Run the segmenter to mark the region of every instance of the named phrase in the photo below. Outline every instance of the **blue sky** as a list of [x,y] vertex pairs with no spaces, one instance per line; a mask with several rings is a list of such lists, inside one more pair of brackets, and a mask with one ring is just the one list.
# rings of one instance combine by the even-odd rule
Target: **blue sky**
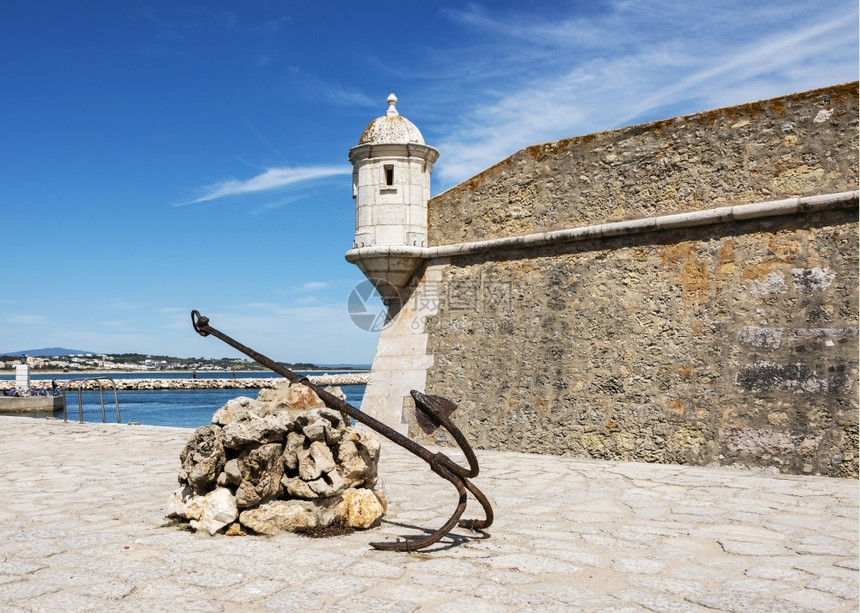
[[852,81],[858,79],[858,17],[856,0],[525,2],[404,2],[394,5],[357,2],[121,2],[40,0],[5,4],[0,10],[0,206],[2,212],[3,280],[0,291],[0,352],[57,346],[111,353],[134,352],[191,357],[237,356],[229,346],[194,334],[188,312],[198,308],[220,329],[279,361],[370,363],[378,337],[353,325],[345,308],[349,291],[364,278],[342,255],[352,244],[354,214],[348,153],[370,121],[385,112],[388,93],[397,93],[399,111],[418,126],[427,142],[442,152],[433,175],[434,196],[528,145]]

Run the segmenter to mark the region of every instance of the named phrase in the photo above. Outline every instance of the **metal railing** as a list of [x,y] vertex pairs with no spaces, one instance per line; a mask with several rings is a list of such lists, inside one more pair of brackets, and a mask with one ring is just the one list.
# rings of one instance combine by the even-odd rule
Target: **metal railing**
[[101,408],[102,422],[106,424],[106,416],[104,398],[104,389],[101,381],[109,381],[113,389],[117,423],[121,423],[120,411],[118,401],[117,387],[115,381],[109,377],[87,377],[89,378],[72,379],[66,382],[63,388],[63,407],[64,421],[67,422],[67,401],[66,396],[68,388],[73,384],[77,384],[78,405],[79,413],[79,423],[84,423],[83,414],[82,392],[84,384],[91,381],[97,382]]

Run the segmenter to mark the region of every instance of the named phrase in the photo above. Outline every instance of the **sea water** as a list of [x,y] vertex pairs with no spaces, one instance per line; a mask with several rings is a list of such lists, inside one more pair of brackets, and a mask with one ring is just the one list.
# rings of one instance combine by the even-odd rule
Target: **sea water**
[[[146,390],[117,390],[116,395],[121,423],[136,422],[147,425],[195,428],[209,424],[213,413],[230,400],[242,396],[256,398],[260,388],[242,389]],[[113,388],[108,383],[100,396],[99,391],[82,391],[80,404],[85,422],[102,422],[102,401],[106,422],[118,422]],[[38,381],[56,379],[60,386],[68,379],[88,377],[110,377],[114,379],[137,378],[155,378],[159,379],[190,378],[189,373],[174,373],[159,371],[139,373],[79,373],[43,374],[31,371],[31,380]],[[346,402],[359,409],[366,385],[340,386],[346,396]],[[67,396],[67,420],[79,421],[78,393],[70,386]],[[236,372],[236,378],[278,377],[273,372]],[[230,378],[232,373],[206,372],[197,372],[197,378]],[[16,415],[45,418],[48,414],[22,413]],[[301,375],[317,375],[323,373],[315,372],[296,372]],[[326,371],[330,374],[353,371]],[[62,412],[52,414],[62,419]]]

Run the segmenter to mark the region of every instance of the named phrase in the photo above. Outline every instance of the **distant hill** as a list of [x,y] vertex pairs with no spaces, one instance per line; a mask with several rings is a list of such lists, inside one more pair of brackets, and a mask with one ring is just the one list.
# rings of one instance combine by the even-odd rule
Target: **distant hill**
[[24,355],[36,357],[65,356],[94,354],[96,352],[56,347],[52,347],[50,348],[34,349],[17,351],[13,352],[0,353],[0,356],[20,356]]

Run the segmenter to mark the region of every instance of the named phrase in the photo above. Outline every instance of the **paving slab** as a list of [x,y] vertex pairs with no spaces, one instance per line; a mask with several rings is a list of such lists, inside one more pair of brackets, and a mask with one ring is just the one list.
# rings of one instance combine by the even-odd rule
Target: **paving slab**
[[[180,451],[192,432],[188,429],[116,424],[88,424],[5,416],[0,419],[0,612],[169,612],[324,611],[442,612],[599,611],[857,612],[858,599],[858,481],[823,477],[782,475],[756,470],[628,463],[478,450],[481,473],[473,482],[492,500],[497,520],[485,534],[458,529],[439,543],[419,553],[376,552],[367,543],[416,534],[442,525],[456,507],[456,491],[413,455],[390,443],[384,443],[379,471],[391,507],[380,528],[318,540],[290,534],[234,537],[193,534],[168,524],[164,507],[176,485]],[[471,500],[464,516],[480,515],[480,505]]]

